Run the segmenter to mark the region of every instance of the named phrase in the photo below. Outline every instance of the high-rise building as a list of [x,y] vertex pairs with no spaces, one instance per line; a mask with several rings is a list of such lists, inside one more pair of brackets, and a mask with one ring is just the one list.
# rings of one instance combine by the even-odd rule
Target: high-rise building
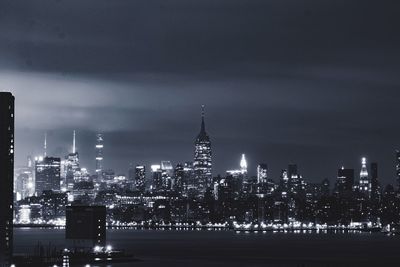
[[349,195],[352,191],[354,184],[354,169],[347,169],[343,167],[339,169],[338,168],[337,182],[336,180],[335,190],[335,194],[339,195],[340,196]]
[[1,182],[0,189],[0,267],[8,267],[11,265],[13,244],[13,189],[14,165],[14,104],[15,100],[13,95],[8,92],[0,92],[0,178]]
[[183,190],[184,180],[185,175],[184,166],[180,163],[176,165],[174,172],[174,181],[173,183],[174,187],[173,189],[180,194],[182,194]]
[[169,161],[161,161],[162,179],[162,188],[165,190],[171,190],[173,186],[173,179],[174,169],[172,163]]
[[196,187],[200,194],[204,195],[208,186],[210,186],[212,181],[212,159],[211,142],[209,137],[206,131],[205,125],[205,121],[204,104],[202,107],[202,116],[201,129],[195,141],[195,145],[194,160],[193,164]]
[[96,151],[96,172],[99,177],[102,175],[103,167],[103,150],[104,146],[103,143],[104,142],[102,134],[97,134],[96,137],[96,147],[95,145]]
[[163,187],[162,174],[161,166],[158,164],[153,164],[152,166],[151,164],[152,176],[152,185],[151,187],[152,191],[158,191],[162,190]]
[[290,164],[288,167],[289,188],[289,191],[295,195],[305,190],[305,185],[302,177],[298,172],[298,166],[295,164]]
[[184,170],[183,168],[184,173],[183,182],[182,180],[183,192],[186,196],[187,195],[189,191],[194,190],[196,189],[196,185],[195,180],[193,166],[193,162],[185,162],[184,165]]
[[380,199],[380,188],[378,178],[378,163],[371,163],[370,167],[371,173],[371,179],[370,183],[371,191],[370,195],[372,200],[375,202],[379,201]]
[[364,157],[363,156],[361,163],[362,165],[360,173],[359,187],[359,191],[369,196],[370,196],[371,188],[371,186],[368,172],[367,167],[367,159]]
[[35,177],[36,177],[35,181],[36,187],[35,185],[37,195],[41,195],[45,191],[49,190],[58,191],[60,190],[60,176],[61,162],[60,158],[52,157],[47,157],[43,158],[41,157],[36,160],[35,165]]
[[247,161],[245,155],[246,154],[242,154],[242,157],[240,163],[240,167],[242,174],[247,174],[248,170],[247,171],[248,166]]
[[267,164],[262,164],[262,163],[258,165],[257,170],[257,180],[258,184],[263,184],[267,183],[268,175],[268,168]]
[[146,170],[145,166],[141,165],[137,165],[135,168],[135,186],[136,190],[140,191],[140,192],[144,193],[146,188]]

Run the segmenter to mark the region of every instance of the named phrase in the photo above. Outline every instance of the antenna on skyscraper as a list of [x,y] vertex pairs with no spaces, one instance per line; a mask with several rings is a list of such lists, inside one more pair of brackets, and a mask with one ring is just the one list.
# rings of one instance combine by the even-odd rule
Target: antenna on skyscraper
[[73,134],[73,149],[72,153],[75,154],[76,152],[76,134],[74,129]]
[[48,156],[47,155],[47,132],[45,132],[44,145],[44,157]]

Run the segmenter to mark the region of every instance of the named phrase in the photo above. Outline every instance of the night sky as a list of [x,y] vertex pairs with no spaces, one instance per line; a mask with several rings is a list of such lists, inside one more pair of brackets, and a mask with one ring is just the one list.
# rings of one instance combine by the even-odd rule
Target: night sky
[[105,139],[105,167],[116,169],[117,173],[126,173],[130,162],[148,164],[170,159],[174,163],[192,160],[194,139],[200,130],[201,105],[206,104],[206,127],[213,143],[214,175],[238,167],[241,153],[246,153],[253,175],[258,162],[269,163],[271,178],[277,180],[280,171],[290,163],[297,163],[303,176],[310,181],[319,181],[325,178],[335,179],[337,168],[343,165],[359,170],[361,155],[380,164],[382,181],[387,184],[395,181],[394,150],[400,146],[400,43],[398,1],[300,0],[150,0],[122,1],[91,0],[20,1],[0,0],[0,90],[11,91],[16,95],[16,159],[18,165],[24,164],[28,154],[41,154],[44,132],[48,132],[48,155],[63,156],[72,148],[72,130],[77,129],[77,145],[84,165],[93,171],[95,132],[103,132]]

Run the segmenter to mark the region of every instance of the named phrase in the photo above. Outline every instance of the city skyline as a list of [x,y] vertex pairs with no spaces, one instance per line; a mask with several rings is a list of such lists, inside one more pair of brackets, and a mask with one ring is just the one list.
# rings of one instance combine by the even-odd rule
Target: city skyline
[[[69,154],[79,152],[81,160],[81,166],[96,174],[97,165],[98,135],[101,135],[101,149],[103,152],[103,133],[95,133],[95,137],[89,143],[95,147],[90,147],[86,144],[83,145],[88,151],[78,149],[76,143],[76,130],[73,130],[69,145],[63,147],[58,144],[53,144],[58,148],[52,150],[50,146],[50,154],[48,151],[49,147],[48,140],[48,131],[44,132],[41,149],[37,149],[38,153],[33,155],[31,154],[25,156],[21,164],[16,165],[16,167],[22,167],[27,165],[29,158],[34,159],[40,157],[44,157],[48,154],[48,156],[55,156],[63,158]],[[367,158],[384,166],[390,166],[392,169],[393,177],[386,177],[380,173],[389,173],[389,171],[380,169],[379,180],[383,183],[396,185],[398,177],[396,165],[397,161],[397,153],[398,149],[393,149],[391,164],[385,163],[381,164],[381,162],[367,156],[367,153],[362,153],[359,157],[352,160],[355,165],[338,164],[330,173],[321,173],[319,177],[309,177],[300,164],[300,171],[306,178],[312,182],[317,182],[327,178],[332,181],[335,181],[337,177],[335,176],[337,168],[345,167],[357,170],[361,167],[358,164],[360,159]],[[102,166],[102,169],[107,170],[113,170],[118,174],[127,175],[129,170],[129,165],[144,165],[149,167],[153,164],[165,160],[171,160],[168,158],[159,158],[152,161],[131,161],[123,160],[124,163],[128,162],[126,166],[119,164],[116,166],[124,166],[121,168],[115,168],[112,166]],[[244,154],[248,155],[250,154],[244,152],[237,155],[233,162],[230,163],[229,168],[224,169],[214,165],[213,167],[222,172],[213,171],[212,176],[225,175],[229,169],[239,166],[238,162],[239,162],[238,158]],[[288,164],[295,164],[299,165],[298,162],[292,161],[288,161],[286,165],[274,166],[268,170],[271,179],[278,179],[281,174],[281,170],[286,168]],[[258,165],[267,161],[263,160],[250,162],[249,175],[256,176]],[[193,161],[193,157],[191,158],[183,159],[180,161],[172,161],[173,164],[181,164],[189,161]],[[204,110],[205,106],[201,105],[202,110],[201,113],[202,122],[201,127],[201,131],[203,131],[204,123]],[[101,151],[101,160],[103,163],[104,157],[103,159],[104,154]],[[82,161],[82,154],[85,155]],[[50,131],[54,136],[54,131]],[[66,135],[63,131],[61,135]],[[108,161],[112,161],[107,156]],[[86,133],[86,138],[88,138],[88,134]],[[305,164],[310,166],[308,163]]]

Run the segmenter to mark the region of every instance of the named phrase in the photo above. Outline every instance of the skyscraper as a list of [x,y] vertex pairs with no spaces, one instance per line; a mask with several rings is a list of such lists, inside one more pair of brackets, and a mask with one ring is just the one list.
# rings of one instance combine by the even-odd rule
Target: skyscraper
[[242,157],[240,163],[240,167],[242,174],[245,174],[243,175],[247,174],[248,170],[247,171],[248,166],[247,161],[245,155],[246,154],[242,154]]
[[370,189],[371,191],[370,196],[371,198],[374,202],[379,201],[380,197],[380,191],[378,177],[378,163],[371,163],[371,176]]
[[146,170],[145,166],[141,165],[137,165],[135,168],[135,186],[136,190],[140,191],[140,192],[144,193],[146,188]]
[[79,154],[76,150],[76,134],[74,130],[73,132],[72,153],[70,153],[65,157],[64,168],[65,183],[67,191],[68,190],[72,190],[74,186],[75,182],[77,182],[81,180],[81,175],[79,161]]
[[360,173],[359,187],[359,191],[366,194],[366,195],[370,196],[370,183],[369,176],[367,168],[367,160],[364,156],[362,159],[362,165]]
[[262,164],[262,163],[258,165],[257,170],[257,180],[258,184],[262,184],[267,183],[268,172],[268,168],[267,164]]
[[38,158],[35,163],[35,168],[36,186],[35,186],[37,195],[41,195],[46,190],[60,191],[60,179],[61,159],[53,157],[46,157],[44,158]]
[[13,244],[13,197],[14,155],[14,96],[8,92],[0,92],[0,178],[1,182],[0,189],[0,267],[8,267],[11,263]]
[[96,137],[96,147],[95,145],[96,151],[96,172],[99,177],[102,175],[103,167],[103,146],[104,148],[103,141],[103,135],[101,134],[97,134]]
[[204,104],[202,107],[202,116],[201,129],[195,141],[195,145],[194,160],[193,164],[196,187],[200,194],[204,195],[208,186],[212,183],[212,159],[211,142],[209,137],[206,131],[205,125],[205,121]]
[[343,167],[339,169],[338,170],[338,174],[336,183],[335,188],[335,194],[336,194],[340,196],[348,196],[352,191],[352,189],[354,185],[354,169],[346,169]]

